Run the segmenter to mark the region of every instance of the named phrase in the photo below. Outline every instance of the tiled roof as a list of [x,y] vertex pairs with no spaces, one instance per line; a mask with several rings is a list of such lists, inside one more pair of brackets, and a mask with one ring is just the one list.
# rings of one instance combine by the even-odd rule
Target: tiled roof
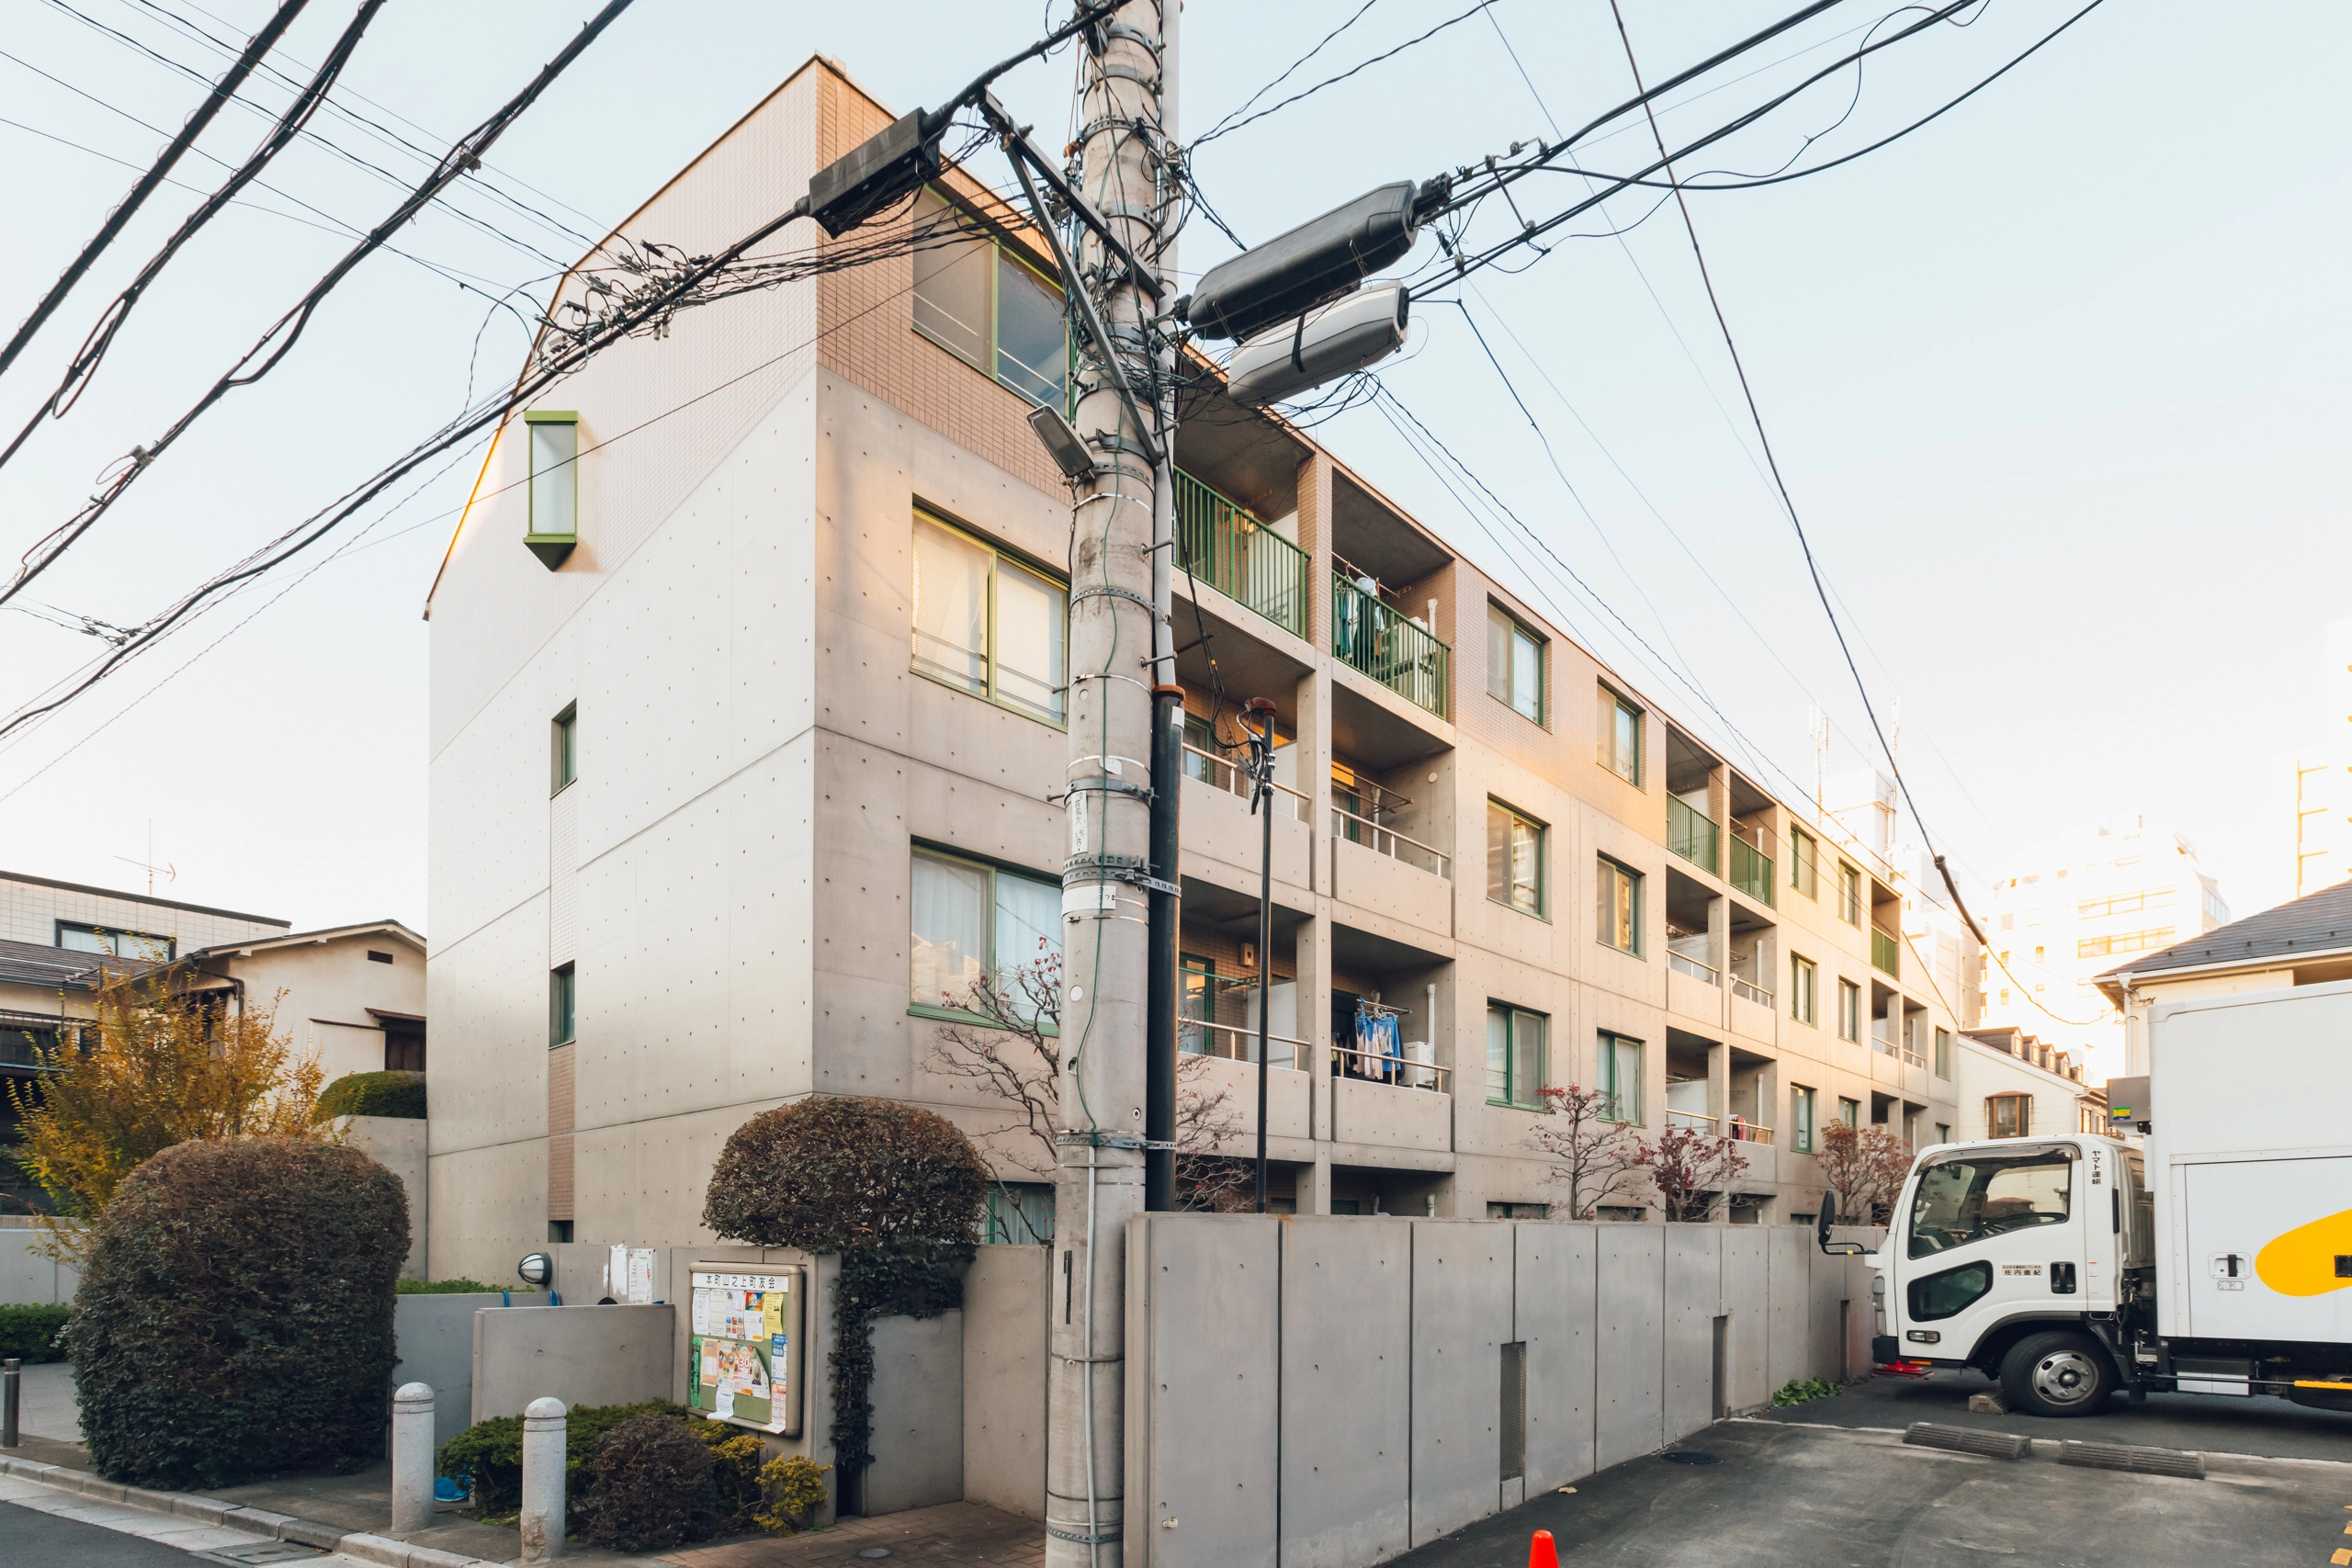
[[2346,882],[2245,918],[2174,945],[2127,961],[2095,977],[2101,982],[2127,973],[2138,977],[2164,971],[2337,952],[2352,947],[2352,882]]
[[0,939],[0,983],[79,990],[96,989],[105,976],[118,976],[153,967],[147,962]]

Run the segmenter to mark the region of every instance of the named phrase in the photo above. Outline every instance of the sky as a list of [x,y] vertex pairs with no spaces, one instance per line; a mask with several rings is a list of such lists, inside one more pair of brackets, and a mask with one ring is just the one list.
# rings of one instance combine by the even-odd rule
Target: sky
[[[1803,526],[1928,833],[1975,893],[2029,846],[2120,813],[2177,822],[2242,915],[2288,896],[2275,759],[2322,729],[2324,626],[2344,612],[2347,162],[2336,64],[2352,46],[2352,10],[2315,2],[2239,7],[2108,0],[2027,62],[1927,127],[1818,176],[1689,197],[1707,265]],[[1877,745],[1775,491],[1678,213],[1658,191],[1626,195],[1434,303],[1381,380],[1519,519],[1475,514],[1372,407],[1317,427],[1340,456],[1778,792],[1811,793],[1814,707],[1828,716],[1832,774],[1870,763]],[[515,369],[530,306],[508,291],[557,273],[815,51],[898,110],[935,102],[1042,31],[1044,6],[973,0],[866,5],[639,0],[494,148],[483,173],[336,289],[269,377],[224,399],[0,618],[0,714],[14,714],[107,650],[82,620],[130,626],[325,504]],[[318,926],[387,916],[425,924],[426,637],[421,605],[480,457],[469,452],[51,715],[0,739],[0,867],[68,880],[156,892]],[[0,470],[0,545],[26,551],[220,376],[439,152],[525,83],[594,8],[587,0],[390,0],[344,76],[333,115],[185,250],[143,298],[84,395]],[[1194,148],[1193,175],[1221,218],[1251,243],[1388,180],[1427,177],[1589,120],[1631,95],[1627,59],[1606,0],[1499,0],[1398,54]],[[232,0],[0,0],[0,331],[21,320],[200,97],[205,78],[272,7]],[[2080,6],[1994,0],[1833,78],[1681,168],[1694,184],[1823,162],[1890,134],[1981,81]],[[1197,137],[1349,20],[1261,108],[1462,16],[1470,0],[1192,0],[1181,20],[1179,130]],[[1662,131],[1678,147],[1782,90],[1860,40],[1891,6],[1844,4],[1664,103]],[[102,308],[199,197],[175,186],[150,203],[0,384],[0,441],[32,416]],[[1769,23],[1781,6],[1623,0],[1627,32],[1652,83]],[[1050,145],[1067,132],[1069,53],[1014,72],[999,93]],[[289,31],[277,61],[297,77],[322,57],[353,6],[321,0]],[[1579,144],[1587,170],[1626,171],[1650,143],[1632,118]],[[266,118],[241,103],[198,146],[232,164],[260,140]],[[1567,172],[1519,186],[1531,218],[1558,210],[1584,188]],[[1234,248],[1196,219],[1178,259],[1195,273]],[[209,190],[223,166],[191,154],[175,177]]]

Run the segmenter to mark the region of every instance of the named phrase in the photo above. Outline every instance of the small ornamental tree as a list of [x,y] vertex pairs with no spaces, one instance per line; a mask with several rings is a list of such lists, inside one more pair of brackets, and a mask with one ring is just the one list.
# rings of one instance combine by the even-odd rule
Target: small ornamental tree
[[300,1138],[249,1138],[184,1142],[153,1156],[119,1183],[96,1224],[66,1336],[90,1458],[99,1473],[114,1481],[171,1490],[236,1483],[254,1475],[322,1469],[347,1472],[380,1457],[390,1414],[396,1280],[410,1246],[406,1197],[398,1177],[357,1150]]
[[1837,1213],[1847,1224],[1887,1224],[1892,1203],[1900,1191],[1914,1158],[1909,1146],[1879,1126],[1859,1128],[1838,1122],[1823,1130],[1817,1156],[1821,1171],[1834,1200]]
[[1540,1092],[1546,1116],[1530,1131],[1527,1141],[1552,1162],[1551,1181],[1565,1191],[1567,1214],[1577,1220],[1595,1219],[1599,1206],[1630,1190],[1638,1179],[1645,1164],[1639,1138],[1630,1124],[1610,1119],[1607,1113],[1613,1106],[1614,1096],[1572,1085],[1544,1087]]
[[1708,1220],[1715,1196],[1747,1168],[1747,1160],[1731,1139],[1686,1128],[1669,1127],[1655,1141],[1640,1141],[1640,1162],[1657,1190],[1668,1221],[1702,1222]]
[[962,1132],[934,1112],[901,1102],[854,1097],[809,1099],[763,1112],[738,1128],[720,1153],[707,1194],[704,1223],[718,1235],[763,1247],[789,1247],[842,1260],[833,1295],[835,1335],[831,1356],[835,1460],[844,1478],[871,1463],[872,1321],[882,1314],[930,1318],[961,1304],[961,1270],[971,1261],[989,1176],[978,1152]]

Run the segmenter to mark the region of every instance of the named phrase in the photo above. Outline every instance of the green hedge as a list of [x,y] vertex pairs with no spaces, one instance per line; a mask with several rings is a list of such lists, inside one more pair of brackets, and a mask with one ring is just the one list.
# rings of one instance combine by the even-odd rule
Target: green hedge
[[[515,1513],[520,1506],[522,1416],[511,1416],[481,1421],[455,1436],[440,1451],[435,1472],[470,1483],[475,1501],[487,1517]],[[566,1495],[574,1510],[590,1486],[594,1451],[605,1434],[632,1416],[651,1413],[685,1417],[684,1407],[659,1399],[636,1404],[577,1407],[567,1413]]]
[[381,1456],[390,1413],[396,1279],[410,1245],[406,1200],[398,1178],[357,1150],[302,1139],[268,1138],[182,1143],[153,1156],[123,1180],[97,1224],[66,1335],[92,1465],[107,1479],[175,1491],[233,1484],[256,1475],[356,1469]]
[[346,1116],[368,1116],[422,1120],[426,1118],[426,1086],[424,1073],[390,1070],[350,1074],[331,1082],[320,1095],[311,1119],[314,1122]]
[[403,1277],[397,1281],[397,1293],[402,1295],[461,1293],[497,1293],[511,1288],[488,1284],[469,1279],[456,1279],[438,1280],[423,1280]]
[[67,1352],[54,1341],[72,1314],[70,1306],[40,1304],[0,1304],[0,1357],[17,1358],[30,1364],[64,1360]]

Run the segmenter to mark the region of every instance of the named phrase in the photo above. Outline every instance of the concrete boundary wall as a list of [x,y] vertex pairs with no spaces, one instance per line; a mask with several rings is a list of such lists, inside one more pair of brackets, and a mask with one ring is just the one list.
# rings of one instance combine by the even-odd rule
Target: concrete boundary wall
[[[1608,1466],[1657,1450],[1727,1415],[1758,1407],[1791,1379],[1838,1376],[1868,1366],[1868,1275],[1856,1259],[1823,1256],[1804,1228],[1149,1213],[1130,1221],[1125,1568],[1366,1568]],[[1524,1464],[1509,1477],[1510,1390],[1504,1370],[1516,1356],[1525,1366]]]

